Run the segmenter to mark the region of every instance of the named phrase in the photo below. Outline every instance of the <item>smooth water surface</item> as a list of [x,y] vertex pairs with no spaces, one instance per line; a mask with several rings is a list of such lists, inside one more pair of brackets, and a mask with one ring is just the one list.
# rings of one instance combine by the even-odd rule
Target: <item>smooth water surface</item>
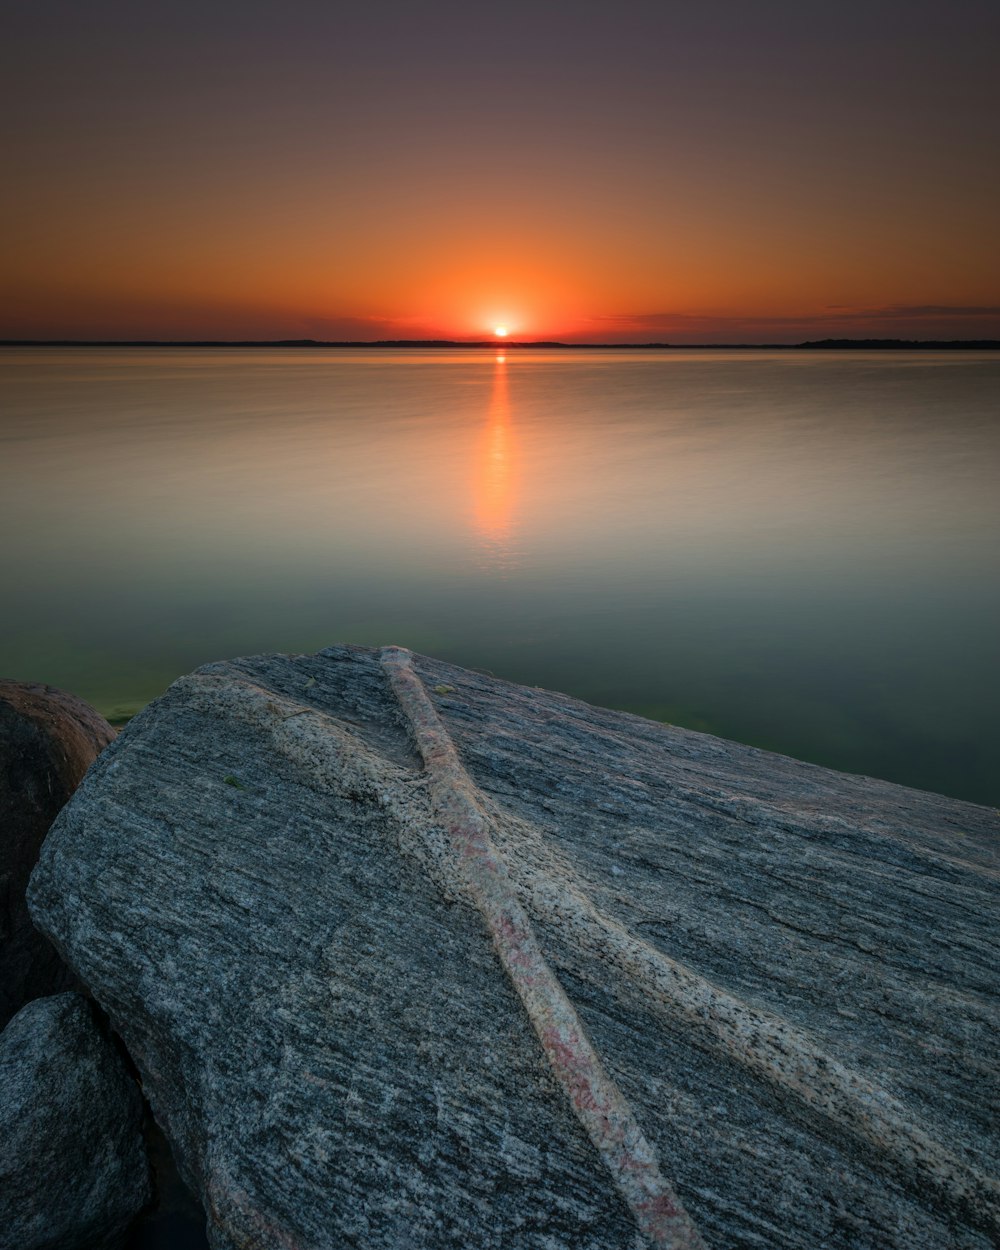
[[0,349],[0,522],[3,526],[0,673],[70,688],[120,720],[198,663],[245,652],[314,650],[335,641],[392,642],[509,677],[847,769],[994,804],[999,801],[996,657],[1000,618],[1000,356],[974,353],[618,352],[134,349]]

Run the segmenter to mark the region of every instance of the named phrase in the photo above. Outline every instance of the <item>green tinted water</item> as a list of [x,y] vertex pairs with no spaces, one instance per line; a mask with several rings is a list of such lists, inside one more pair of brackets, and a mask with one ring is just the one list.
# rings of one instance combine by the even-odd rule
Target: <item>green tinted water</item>
[[569,352],[402,352],[294,350],[1,349],[0,570],[6,598],[0,633],[0,672],[73,689],[114,719],[124,718],[197,663],[240,653],[313,650],[335,641],[395,642],[457,662],[835,766],[990,803],[999,802],[996,642],[1000,604],[1000,357],[967,353]]

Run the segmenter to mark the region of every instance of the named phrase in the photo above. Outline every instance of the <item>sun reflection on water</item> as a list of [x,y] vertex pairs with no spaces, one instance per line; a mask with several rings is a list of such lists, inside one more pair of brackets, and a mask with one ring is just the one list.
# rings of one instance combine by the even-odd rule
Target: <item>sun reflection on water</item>
[[518,461],[517,438],[511,412],[505,354],[499,352],[495,358],[493,381],[486,419],[476,444],[476,452],[472,475],[474,528],[479,540],[481,560],[484,566],[496,572],[510,571],[517,566],[516,523]]

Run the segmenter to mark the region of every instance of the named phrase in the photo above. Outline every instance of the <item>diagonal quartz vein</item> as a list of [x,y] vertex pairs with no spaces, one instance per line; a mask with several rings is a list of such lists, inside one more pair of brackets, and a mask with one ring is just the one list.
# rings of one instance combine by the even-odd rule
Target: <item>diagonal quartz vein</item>
[[471,893],[488,926],[496,950],[526,1010],[555,1075],[649,1243],[660,1250],[699,1250],[705,1244],[674,1190],[664,1176],[627,1100],[604,1068],[569,999],[546,960],[529,919],[490,836],[489,823],[478,800],[477,793],[412,664],[409,652],[399,648],[385,648],[379,656],[423,758],[428,777],[434,813],[447,833]]
[[[686,1023],[712,1046],[799,1103],[808,1113],[857,1142],[885,1168],[920,1193],[929,1191],[993,1237],[1000,1236],[1000,1183],[938,1143],[896,1098],[825,1053],[814,1037],[785,1020],[755,1008],[640,940],[585,899],[570,878],[559,882],[547,873],[537,846],[537,832],[516,822],[524,863],[507,863],[494,847],[479,790],[462,765],[453,744],[412,665],[411,653],[402,648],[384,648],[379,655],[426,764],[433,806],[460,854],[501,956],[516,985],[562,1083],[573,1099],[573,1065],[556,1040],[546,1044],[547,998],[529,999],[534,984],[515,975],[505,949],[522,931],[503,936],[504,917],[512,904],[525,927],[527,947],[534,953],[583,1041],[603,1082],[607,1082],[635,1128],[658,1181],[671,1194],[623,1096],[604,1071],[564,991],[549,968],[518,899],[523,897],[544,914],[554,910],[580,945],[620,968],[626,979],[643,988],[645,1006]],[[574,1106],[617,1180],[624,1169],[616,1170],[574,1098]],[[701,1245],[701,1241],[666,1240],[653,1245]],[[556,1052],[566,1061],[562,1069],[556,1065]]]
[[[689,1221],[656,1220],[662,1205],[681,1209],[622,1095],[607,1076],[569,1001],[543,956],[522,902],[537,917],[552,916],[578,945],[619,971],[623,992],[633,992],[672,1028],[681,1023],[694,1043],[719,1053],[797,1104],[806,1118],[857,1144],[877,1168],[941,1209],[951,1209],[995,1240],[1000,1236],[1000,1183],[960,1154],[940,1144],[904,1104],[869,1079],[839,1063],[812,1034],[739,998],[646,942],[593,905],[567,863],[556,866],[536,827],[506,814],[500,826],[486,817],[487,802],[466,772],[404,649],[386,648],[380,657],[424,759],[432,812],[414,810],[415,795],[400,771],[378,759],[331,716],[250,684],[199,673],[176,682],[191,706],[213,715],[246,720],[268,735],[273,749],[307,769],[321,786],[364,796],[389,811],[406,843],[447,892],[453,888],[458,863],[463,887],[483,912],[500,954],[568,1097],[597,1146],[653,1247],[680,1250],[703,1245]],[[542,1033],[550,988],[575,1024],[576,1034]],[[441,858],[437,831],[426,824],[431,815],[448,836],[447,857]],[[573,1057],[584,1053],[593,1061],[580,1070]],[[494,841],[499,837],[510,842],[504,859]],[[597,1095],[609,1087],[615,1097],[605,1105]],[[611,1112],[623,1107],[625,1120],[613,1120]],[[631,1142],[636,1148],[632,1157],[623,1152]],[[574,1048],[577,1036],[587,1049]],[[635,1137],[623,1134],[631,1124]]]

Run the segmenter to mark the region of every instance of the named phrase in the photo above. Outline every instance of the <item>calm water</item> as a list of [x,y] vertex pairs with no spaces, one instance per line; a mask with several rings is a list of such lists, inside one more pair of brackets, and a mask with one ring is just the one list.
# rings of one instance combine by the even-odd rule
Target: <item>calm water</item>
[[0,349],[0,523],[3,529],[0,672],[73,689],[111,717],[126,717],[180,674],[209,659],[265,650],[311,651],[334,641],[400,644],[499,674],[837,766],[993,804],[999,801],[996,643],[1000,618],[1000,356],[982,354],[821,354],[749,352],[561,353]]

